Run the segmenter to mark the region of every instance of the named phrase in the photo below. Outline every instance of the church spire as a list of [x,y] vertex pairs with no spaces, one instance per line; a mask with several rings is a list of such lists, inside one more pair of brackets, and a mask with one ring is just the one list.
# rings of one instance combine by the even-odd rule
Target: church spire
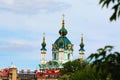
[[82,59],[83,61],[84,57],[84,52],[85,52],[84,48],[83,35],[82,33],[81,38],[80,49],[79,48],[80,59]]
[[83,36],[83,34],[81,34],[81,40],[80,47],[79,51],[85,51],[84,48]]
[[43,33],[43,41],[41,45],[42,46],[41,50],[46,50],[44,51],[48,50],[44,47],[46,47],[45,37],[45,33]]
[[65,28],[65,24],[64,17],[64,13],[62,16],[63,20],[62,18],[62,27],[59,31],[59,34],[62,36],[66,36],[67,34],[67,30]]
[[9,68],[15,68],[15,64],[14,66],[13,62],[11,62],[11,67]]
[[43,65],[47,64],[46,63],[46,53],[47,49],[45,48],[46,46],[45,37],[45,33],[43,33],[43,42],[41,44],[42,48],[41,49],[41,60],[40,64]]

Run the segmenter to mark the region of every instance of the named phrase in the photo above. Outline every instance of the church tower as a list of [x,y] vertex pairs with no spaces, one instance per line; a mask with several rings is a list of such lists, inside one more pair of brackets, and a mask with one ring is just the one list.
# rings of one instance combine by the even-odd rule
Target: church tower
[[67,31],[65,27],[64,16],[63,14],[62,25],[61,29],[59,31],[60,36],[54,43],[53,45],[52,43],[52,61],[55,61],[59,63],[57,64],[62,64],[68,61],[72,60],[73,50],[73,45],[70,41],[66,36],[68,32]]
[[81,40],[79,52],[80,57],[79,57],[82,61],[84,58],[84,51],[85,53],[84,46],[83,39],[83,35],[82,33]]
[[41,65],[45,65],[46,63],[46,53],[47,49],[44,47],[46,47],[45,36],[45,32],[43,35],[43,41],[41,45],[42,46],[41,51]]
[[9,67],[9,80],[17,80],[17,69],[13,64],[12,62],[10,69]]

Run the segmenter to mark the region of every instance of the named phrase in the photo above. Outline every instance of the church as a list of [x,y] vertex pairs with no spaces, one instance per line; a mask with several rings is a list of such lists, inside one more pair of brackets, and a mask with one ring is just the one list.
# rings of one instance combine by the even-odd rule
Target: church
[[[60,30],[59,31],[59,35],[60,35],[55,41],[52,45],[52,60],[48,62],[46,62],[46,56],[47,52],[45,38],[45,34],[43,37],[43,41],[41,45],[43,47],[40,49],[41,53],[41,58],[39,66],[42,71],[45,71],[45,69],[59,69],[64,67],[61,65],[69,61],[72,61],[73,53],[73,45],[69,39],[67,38],[67,34],[68,32],[66,28],[65,27],[65,23],[64,16],[63,14],[62,25],[62,26]],[[80,49],[77,51],[79,52],[79,56],[78,58],[83,60],[84,58],[84,52],[85,54],[83,39],[83,35],[81,36]]]
[[[63,67],[62,64],[63,64],[69,61],[72,61],[73,53],[73,45],[69,39],[67,38],[67,34],[68,32],[66,28],[65,27],[64,15],[63,14],[62,25],[62,26],[59,31],[59,35],[60,35],[55,41],[52,45],[52,60],[48,62],[46,61],[46,57],[47,51],[46,46],[45,35],[43,35],[43,40],[41,44],[40,55],[41,53],[41,58],[39,66],[39,70],[36,70],[32,71],[28,69],[27,71],[24,70],[18,71],[18,69],[13,65],[12,64],[10,68],[7,68],[0,70],[0,80],[57,80],[58,76],[61,74],[60,71]],[[84,47],[83,34],[81,37],[80,47],[78,51],[79,56],[78,59],[84,60],[84,55],[85,51]]]

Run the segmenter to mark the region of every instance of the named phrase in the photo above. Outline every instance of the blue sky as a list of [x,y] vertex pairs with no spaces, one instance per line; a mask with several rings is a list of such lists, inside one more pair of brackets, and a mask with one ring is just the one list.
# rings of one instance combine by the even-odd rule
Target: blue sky
[[0,69],[6,67],[10,67],[11,63],[11,62],[19,69],[38,69],[38,65],[40,62],[40,51],[43,33],[45,32],[46,34],[46,39],[47,47],[46,45],[47,51],[47,61],[51,60],[51,56],[52,52],[51,51],[52,47],[52,43],[59,37],[59,33],[58,32],[61,27],[62,15],[64,12],[65,16],[65,26],[68,31],[68,32],[67,36],[74,45],[74,50],[73,59],[74,59],[78,58],[79,54],[78,53],[81,35],[83,32],[84,36],[85,50],[86,50],[85,55],[85,57],[89,56],[91,53],[96,52],[97,49],[106,45],[112,45],[116,48],[114,48],[115,51],[119,51],[120,47],[120,34],[119,36],[120,24],[119,19],[116,21],[110,22],[109,19],[113,11],[109,8],[110,9],[103,8],[98,4],[98,0],[63,0],[65,1],[57,0],[0,0]]

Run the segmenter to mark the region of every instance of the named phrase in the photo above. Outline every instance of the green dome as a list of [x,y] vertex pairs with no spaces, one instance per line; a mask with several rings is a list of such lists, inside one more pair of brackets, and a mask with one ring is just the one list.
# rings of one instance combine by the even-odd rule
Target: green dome
[[66,36],[68,32],[67,31],[65,28],[64,23],[65,25],[64,21],[64,17],[63,16],[62,25],[62,26],[60,30],[59,31],[60,36],[54,43],[52,48],[53,50],[61,48],[66,49],[72,50],[72,45],[70,41]]
[[85,51],[84,48],[84,44],[85,43],[81,42],[79,51]]
[[59,31],[59,34],[62,36],[66,36],[67,35],[67,31],[64,26],[65,22],[64,24],[64,18],[62,21],[62,27]]
[[83,37],[83,33],[81,39],[80,47],[79,51],[85,51],[84,48]]
[[45,46],[46,48],[46,43],[44,42],[41,44],[42,46],[41,50],[46,50]]
[[46,47],[45,38],[46,37],[43,37],[43,41],[41,45],[42,46],[41,50],[48,50],[44,47]]
[[81,48],[84,48],[84,44],[83,41],[80,45]]
[[60,37],[56,40],[54,44],[55,44],[57,48],[62,48],[67,49],[68,48],[68,44],[71,44],[72,45],[70,41],[67,37],[63,36],[61,37]]
[[66,36],[67,34],[67,30],[63,27],[59,30],[59,34],[62,36]]

